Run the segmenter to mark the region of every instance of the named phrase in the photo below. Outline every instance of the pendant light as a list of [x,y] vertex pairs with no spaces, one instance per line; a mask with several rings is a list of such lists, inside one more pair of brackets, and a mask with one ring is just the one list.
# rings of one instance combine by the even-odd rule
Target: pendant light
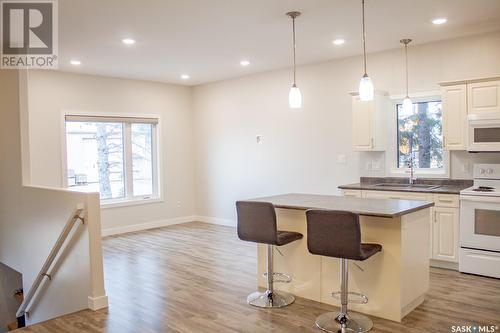
[[373,100],[374,96],[374,87],[371,79],[367,74],[366,51],[366,42],[365,19],[365,0],[362,0],[362,32],[363,50],[364,70],[364,74],[360,82],[359,87],[359,95],[361,101],[369,101]]
[[289,108],[302,108],[302,95],[299,89],[296,84],[296,42],[295,25],[295,21],[296,17],[300,16],[302,13],[295,11],[286,13],[286,15],[292,18],[292,22],[293,44],[293,83],[291,88],[289,92]]
[[403,39],[399,42],[404,45],[405,49],[405,65],[406,87],[406,95],[403,101],[402,107],[402,111],[404,115],[409,115],[413,113],[413,105],[412,101],[409,96],[408,79],[408,44],[413,40],[409,39]]

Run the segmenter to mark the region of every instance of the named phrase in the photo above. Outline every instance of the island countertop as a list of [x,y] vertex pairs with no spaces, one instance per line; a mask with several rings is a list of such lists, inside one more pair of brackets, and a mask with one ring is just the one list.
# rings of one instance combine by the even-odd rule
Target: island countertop
[[252,199],[249,201],[260,201],[272,203],[276,208],[302,210],[313,209],[336,210],[349,211],[360,215],[392,218],[404,215],[434,206],[434,202],[428,201],[394,200],[392,199],[376,199],[360,198],[326,195],[291,193],[279,195]]

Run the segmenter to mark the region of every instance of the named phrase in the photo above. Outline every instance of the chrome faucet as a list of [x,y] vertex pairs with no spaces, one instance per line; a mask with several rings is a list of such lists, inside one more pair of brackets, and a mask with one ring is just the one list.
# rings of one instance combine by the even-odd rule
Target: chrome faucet
[[409,183],[411,185],[413,185],[417,179],[417,178],[415,175],[414,164],[414,160],[413,153],[411,150],[410,156],[408,162],[408,167],[410,168]]

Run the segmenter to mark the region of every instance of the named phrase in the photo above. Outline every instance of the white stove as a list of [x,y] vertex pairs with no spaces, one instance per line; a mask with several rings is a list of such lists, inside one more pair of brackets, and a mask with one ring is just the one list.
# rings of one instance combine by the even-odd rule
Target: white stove
[[474,167],[474,185],[460,192],[460,247],[459,270],[462,272],[500,278],[500,164],[476,164]]

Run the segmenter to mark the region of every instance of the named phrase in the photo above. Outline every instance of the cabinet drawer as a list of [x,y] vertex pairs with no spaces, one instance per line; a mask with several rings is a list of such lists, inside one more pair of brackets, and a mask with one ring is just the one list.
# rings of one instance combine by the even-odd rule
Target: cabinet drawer
[[391,199],[408,200],[433,201],[432,194],[426,193],[404,192],[380,191],[363,191],[363,198],[372,198]]
[[343,196],[350,197],[354,197],[361,198],[361,190],[356,190],[344,189],[341,191],[342,195]]
[[433,202],[434,201],[435,202],[435,206],[440,207],[447,207],[458,208],[459,206],[459,196],[457,195],[443,194],[434,194]]

